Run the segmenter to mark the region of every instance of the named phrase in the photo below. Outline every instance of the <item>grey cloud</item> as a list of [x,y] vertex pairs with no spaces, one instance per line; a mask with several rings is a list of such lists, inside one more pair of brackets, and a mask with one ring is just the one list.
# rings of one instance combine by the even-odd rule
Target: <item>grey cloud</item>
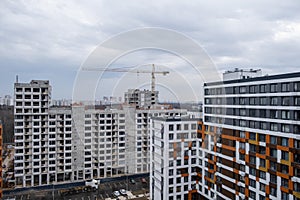
[[[300,61],[298,54],[300,48],[299,29],[290,30],[284,25],[291,24],[300,24],[300,5],[297,1],[291,0],[284,1],[274,0],[261,1],[257,0],[241,1],[236,0],[224,1],[213,0],[209,1],[187,1],[175,2],[170,0],[158,1],[90,1],[82,3],[78,1],[16,1],[2,0],[0,4],[0,39],[1,43],[0,50],[0,68],[6,68],[9,64],[12,70],[6,69],[6,75],[0,75],[1,91],[8,92],[3,87],[9,88],[16,73],[35,72],[37,77],[47,77],[44,72],[48,72],[50,74],[58,68],[65,74],[74,74],[74,72],[97,45],[115,34],[135,28],[146,27],[160,27],[173,29],[183,33],[192,38],[205,48],[217,65],[219,70],[224,70],[230,67],[244,67],[249,68],[262,67],[268,73],[275,73],[289,71],[297,71]],[[135,61],[132,57],[115,62],[120,66],[138,62],[147,62],[154,61],[160,63],[171,63],[179,69],[186,67],[185,63],[165,54],[158,56],[148,51]],[[275,35],[283,31],[287,38],[276,40]],[[61,84],[65,75],[60,74],[61,79],[56,77],[56,86]]]

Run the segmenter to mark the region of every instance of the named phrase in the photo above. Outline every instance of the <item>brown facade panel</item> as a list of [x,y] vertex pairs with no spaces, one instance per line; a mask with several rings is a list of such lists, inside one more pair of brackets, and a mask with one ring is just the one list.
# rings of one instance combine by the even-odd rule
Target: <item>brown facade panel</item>
[[227,190],[223,188],[222,187],[222,192],[221,193],[225,196],[231,199],[235,199],[235,194],[230,192]]
[[224,128],[222,131],[223,136],[224,135],[235,136],[235,130],[229,129]]
[[233,179],[235,179],[235,173],[231,171],[227,170],[223,168],[222,167],[221,172],[222,174],[229,177]]
[[234,157],[235,157],[235,151],[229,150],[225,148],[222,148],[221,151],[221,153],[227,156]]
[[222,164],[232,168],[234,168],[235,164],[235,162],[222,158]]
[[222,179],[222,184],[232,189],[235,189],[235,183],[233,183],[225,179]]

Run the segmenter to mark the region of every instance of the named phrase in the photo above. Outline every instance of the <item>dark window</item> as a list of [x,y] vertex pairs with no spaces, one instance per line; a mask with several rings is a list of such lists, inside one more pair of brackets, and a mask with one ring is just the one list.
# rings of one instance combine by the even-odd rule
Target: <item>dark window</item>
[[270,161],[270,169],[274,171],[276,171],[277,170],[277,166],[276,162]]
[[256,140],[256,133],[249,133],[249,139],[252,140]]
[[251,128],[255,128],[255,121],[249,121],[249,127]]
[[265,130],[267,129],[267,123],[265,122],[261,122],[260,125],[260,129]]
[[300,91],[300,82],[295,82],[294,85],[294,91],[297,91],[295,92]]
[[270,143],[276,145],[277,145],[277,137],[275,136],[270,136]]
[[254,164],[255,166],[256,162],[256,157],[252,156],[250,156],[250,164]]
[[240,122],[239,126],[240,125],[242,127],[246,127],[247,125],[247,121],[245,120],[239,120]]
[[205,95],[210,95],[210,90],[209,89],[205,89]]
[[279,118],[278,117],[278,110],[270,110],[270,118],[275,119]]
[[272,97],[271,100],[270,104],[271,102],[271,105],[278,105],[278,97]]
[[282,130],[280,131],[288,133],[290,132],[290,125],[288,124],[282,124]]
[[277,84],[271,84],[270,88],[271,86],[270,91],[273,92],[277,92]]
[[266,186],[265,184],[261,183],[260,184],[260,191],[261,191],[265,192]]
[[259,134],[259,141],[261,142],[265,142],[266,140],[266,136],[263,134]]
[[270,148],[270,156],[277,158],[277,149]]
[[259,112],[259,116],[262,118],[266,118],[266,110],[264,109],[260,109]]
[[282,88],[282,92],[289,92],[290,90],[289,85],[291,84],[287,83],[282,83],[282,87],[280,88]]
[[250,97],[249,102],[250,105],[255,105],[255,97]]
[[245,116],[246,114],[246,109],[239,109],[239,112],[240,116]]
[[256,181],[251,179],[249,181],[249,185],[254,188],[256,188]]
[[256,169],[255,168],[251,168],[250,166],[249,170],[249,174],[255,176],[256,176]]
[[289,160],[289,153],[285,151],[282,151],[281,154],[281,159],[284,160]]
[[288,188],[288,180],[284,178],[281,178],[281,186]]
[[288,138],[281,138],[281,145],[284,146],[288,146]]
[[239,102],[241,105],[245,105],[245,99],[246,98],[242,97],[240,99],[239,97]]
[[271,131],[278,131],[278,124],[276,123],[271,123],[270,126]]
[[277,184],[277,176],[272,174],[270,174],[270,182],[274,184]]
[[267,103],[267,98],[265,97],[260,97],[260,105],[266,105]]
[[300,105],[300,97],[295,97],[294,100],[294,105],[297,105],[295,106]]
[[289,106],[290,104],[290,97],[283,97],[282,100],[282,105],[285,106]]
[[260,171],[259,172],[259,177],[265,180],[266,180],[266,172]]
[[246,93],[246,87],[245,86],[241,86],[239,89],[239,92],[242,93]]
[[290,119],[290,111],[283,110],[281,113],[281,118],[284,119]]
[[261,195],[259,195],[259,200],[265,200],[267,198],[265,196]]
[[264,159],[260,158],[260,161],[259,166],[262,167],[266,167],[266,161]]
[[259,146],[259,154],[260,154],[264,155],[266,152],[266,147],[262,146]]
[[265,93],[266,91],[266,85],[260,85],[260,91],[261,93]]
[[205,98],[205,104],[211,104],[211,99],[209,98]]
[[249,89],[250,93],[255,93],[255,86],[250,86]]
[[256,151],[256,146],[252,144],[250,144],[250,151],[255,153]]
[[241,160],[245,161],[245,154],[241,154],[239,155],[240,159]]
[[241,138],[245,138],[245,132],[244,131],[240,131],[239,134],[240,139]]
[[281,199],[284,200],[289,200],[289,194],[284,192],[281,192]]
[[250,198],[255,199],[256,199],[256,193],[250,190],[249,193]]
[[289,169],[287,165],[281,165],[281,172],[285,174],[288,174],[289,173]]
[[277,195],[277,189],[272,187],[270,189],[270,193],[271,195],[276,197]]

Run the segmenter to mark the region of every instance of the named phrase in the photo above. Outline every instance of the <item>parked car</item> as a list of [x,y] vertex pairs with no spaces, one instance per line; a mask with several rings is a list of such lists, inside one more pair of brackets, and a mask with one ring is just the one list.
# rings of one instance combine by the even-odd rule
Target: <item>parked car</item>
[[126,196],[127,196],[127,191],[124,189],[120,189],[119,191],[121,195]]
[[147,183],[146,179],[145,178],[141,178],[141,182],[143,183]]
[[119,191],[115,191],[112,193],[114,197],[119,197],[121,195]]
[[88,180],[85,182],[85,186],[89,186],[93,188],[98,189],[98,184],[99,184],[97,180],[93,179],[92,180]]
[[130,183],[133,184],[135,184],[136,183],[134,179],[130,179]]

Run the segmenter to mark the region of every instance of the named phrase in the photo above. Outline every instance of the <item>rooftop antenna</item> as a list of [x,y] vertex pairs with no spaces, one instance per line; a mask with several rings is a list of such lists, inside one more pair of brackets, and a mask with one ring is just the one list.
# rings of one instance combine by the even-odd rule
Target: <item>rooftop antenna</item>
[[18,83],[18,75],[16,75],[16,83]]

